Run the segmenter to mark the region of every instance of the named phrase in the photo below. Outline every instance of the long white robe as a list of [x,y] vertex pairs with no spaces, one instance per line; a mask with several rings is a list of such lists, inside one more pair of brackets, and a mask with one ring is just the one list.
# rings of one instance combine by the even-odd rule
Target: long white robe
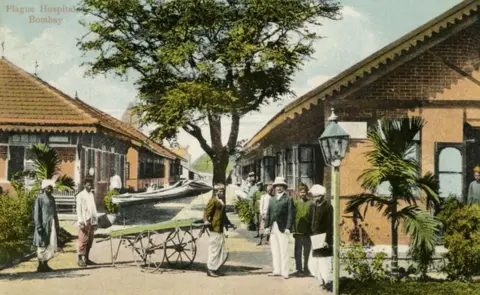
[[281,232],[278,227],[277,222],[274,222],[273,224],[269,242],[272,254],[273,269],[273,273],[285,277],[289,277],[289,236],[286,234]]
[[39,261],[46,262],[53,258],[54,257],[56,252],[57,252],[57,235],[56,231],[55,224],[56,223],[52,222],[52,227],[50,237],[50,242],[48,246],[46,247],[37,247],[37,256]]

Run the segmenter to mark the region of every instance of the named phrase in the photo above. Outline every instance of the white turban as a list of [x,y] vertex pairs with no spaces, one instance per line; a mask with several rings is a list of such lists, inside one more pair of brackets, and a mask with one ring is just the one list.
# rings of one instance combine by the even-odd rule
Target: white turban
[[41,189],[45,189],[46,187],[50,186],[54,187],[55,185],[55,181],[50,179],[44,179],[41,184]]
[[324,196],[326,192],[326,189],[322,185],[316,184],[311,187],[310,192],[313,196]]

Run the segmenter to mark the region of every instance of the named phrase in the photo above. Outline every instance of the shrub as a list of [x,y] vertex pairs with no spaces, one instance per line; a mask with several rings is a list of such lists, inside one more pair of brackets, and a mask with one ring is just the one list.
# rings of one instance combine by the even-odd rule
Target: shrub
[[245,199],[239,198],[238,199],[235,203],[235,210],[237,213],[240,219],[241,220],[246,224],[250,224],[252,220],[253,216],[252,215],[251,205],[249,201]]
[[35,198],[33,195],[25,192],[15,197],[10,197],[4,194],[0,196],[0,264],[4,264],[20,257],[33,250],[32,240],[33,234],[33,202]]
[[104,198],[104,202],[107,212],[111,214],[115,214],[118,213],[119,209],[119,207],[118,205],[113,203],[112,201],[112,197],[119,194],[116,190],[109,190],[106,194]]
[[349,248],[341,257],[342,261],[342,265],[344,265],[347,272],[352,275],[354,280],[362,282],[371,281],[376,281],[381,280],[386,278],[388,274],[385,270],[383,266],[388,254],[381,252],[374,255],[371,265],[368,261],[368,254],[366,250],[362,245],[358,243],[353,243]]
[[476,283],[446,282],[439,282],[431,281],[427,282],[409,281],[405,280],[399,281],[378,281],[374,282],[370,281],[366,282],[360,282],[350,279],[342,278],[340,285],[340,293],[348,295],[428,295],[476,295],[480,294],[480,284]]
[[448,278],[453,280],[470,281],[474,275],[478,274],[480,269],[480,205],[464,205],[451,198],[444,203],[444,211],[438,215],[443,224],[444,238],[444,245],[448,250],[446,256],[448,263],[445,268],[445,272],[448,274]]

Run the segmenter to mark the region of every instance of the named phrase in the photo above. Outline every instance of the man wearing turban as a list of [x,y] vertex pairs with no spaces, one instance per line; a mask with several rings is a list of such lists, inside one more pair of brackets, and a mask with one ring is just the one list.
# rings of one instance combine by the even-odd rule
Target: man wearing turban
[[43,180],[41,184],[41,192],[34,201],[34,226],[33,245],[37,247],[37,255],[39,263],[37,270],[39,272],[49,272],[53,270],[48,265],[48,261],[52,259],[58,250],[57,245],[57,239],[59,231],[59,222],[57,214],[57,210],[55,200],[52,194],[55,184],[55,180]]
[[475,180],[471,182],[469,186],[468,193],[467,203],[470,204],[479,204],[480,202],[480,166],[476,166],[474,169],[474,176]]

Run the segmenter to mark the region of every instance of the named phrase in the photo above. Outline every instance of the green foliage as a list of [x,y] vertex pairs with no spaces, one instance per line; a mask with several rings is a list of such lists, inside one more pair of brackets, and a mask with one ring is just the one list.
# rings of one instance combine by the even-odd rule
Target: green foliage
[[[375,192],[380,185],[386,181],[390,182],[390,196],[380,196],[370,193],[361,194],[347,203],[346,213],[358,212],[364,206],[364,216],[369,206],[376,207],[378,211],[383,211],[383,215],[389,219],[396,227],[392,231],[392,246],[398,246],[398,237],[397,233],[399,221],[403,221],[405,232],[410,235],[411,241],[410,246],[412,258],[418,263],[423,274],[426,274],[426,270],[431,262],[438,239],[438,233],[440,224],[438,220],[417,204],[418,196],[424,196],[424,202],[428,209],[438,209],[439,205],[438,193],[439,185],[433,174],[427,172],[423,177],[417,174],[420,169],[418,161],[411,155],[416,143],[414,138],[421,130],[425,124],[424,119],[417,117],[410,118],[406,117],[399,120],[382,120],[379,126],[372,128],[368,131],[368,139],[372,147],[366,154],[370,167],[364,170],[359,179],[363,188],[370,192]],[[407,203],[406,207],[398,209],[400,201]],[[391,265],[397,265],[396,261]]]
[[118,205],[113,203],[112,201],[112,197],[119,194],[116,190],[109,190],[104,197],[104,203],[108,213],[113,214],[114,214],[118,213],[119,209],[119,207]]
[[[10,181],[12,187],[16,193],[17,197],[12,197],[5,195],[0,195],[0,264],[6,263],[21,257],[32,250],[33,224],[33,203],[40,190],[40,184],[43,179],[50,179],[61,170],[59,169],[60,161],[55,150],[43,144],[35,144],[31,148],[35,156],[35,181],[33,187],[29,189],[26,189],[21,179],[30,172],[21,171],[15,174]],[[55,187],[58,190],[71,190],[74,184],[73,180],[69,177],[62,175],[57,180]],[[59,234],[58,242],[60,247],[69,241],[69,237],[62,228]]]
[[234,203],[235,211],[236,211],[241,221],[242,220],[246,225],[250,224],[253,218],[252,213],[251,207],[251,203],[247,200],[240,198]]
[[[192,169],[199,172],[212,173],[213,173],[213,163],[211,159],[208,155],[209,154],[204,154],[196,160],[192,165]],[[227,168],[228,172],[230,168],[231,170],[232,163],[229,161]]]
[[409,254],[413,261],[417,263],[418,272],[424,277],[426,277],[428,271],[428,267],[433,263],[433,257],[435,252],[435,248],[439,240],[439,229],[441,225],[439,221],[431,216],[431,214],[427,211],[414,206],[407,206],[399,211],[399,215],[404,220],[404,231],[410,234],[410,239],[411,237]]
[[[39,143],[31,146],[31,149],[35,156],[35,183],[31,191],[38,192],[42,180],[47,179],[52,179],[54,176],[59,174],[60,170],[61,160],[58,156],[56,150],[52,148],[47,145]],[[74,181],[71,177],[64,175],[59,175],[56,181],[54,189],[58,191],[72,191],[75,185]]]
[[472,280],[472,276],[480,274],[480,205],[464,205],[460,203],[453,198],[449,198],[444,205],[444,211],[438,215],[444,226],[444,245],[448,250],[446,256],[448,263],[445,268],[445,272],[448,274],[449,279],[456,280],[467,281]]
[[341,280],[340,287],[340,293],[347,295],[427,295],[480,295],[480,283],[442,282],[444,281],[410,281],[406,280],[396,281],[371,281],[359,282],[355,280],[345,278]]
[[[81,38],[78,45],[83,52],[96,55],[95,59],[87,63],[89,75],[112,73],[124,77],[133,72],[139,91],[140,102],[135,109],[144,124],[153,124],[158,126],[151,136],[158,139],[174,138],[180,128],[197,139],[203,149],[214,161],[217,172],[213,178],[224,177],[228,155],[234,154],[237,143],[240,119],[248,113],[259,110],[263,106],[293,94],[291,87],[294,75],[314,52],[314,42],[321,38],[313,31],[322,18],[335,19],[339,17],[340,5],[332,0],[271,0],[243,0],[221,1],[213,0],[129,1],[83,0],[78,10],[85,16],[82,23],[90,33]],[[231,120],[230,133],[226,144],[222,145],[222,118]],[[210,146],[200,130],[203,123],[210,126]],[[225,179],[213,179],[221,183]]]
[[17,191],[18,195],[17,197],[11,197],[7,195],[0,195],[0,265],[21,257],[32,250],[33,222],[33,202],[36,196],[26,191]]
[[353,276],[353,279],[360,282],[373,281],[377,281],[385,279],[389,273],[384,269],[384,263],[387,257],[387,254],[382,252],[376,253],[373,258],[372,263],[369,263],[368,259],[368,254],[366,250],[360,243],[355,243],[350,245],[347,251],[342,254],[341,261],[342,264],[345,268],[349,275]]

